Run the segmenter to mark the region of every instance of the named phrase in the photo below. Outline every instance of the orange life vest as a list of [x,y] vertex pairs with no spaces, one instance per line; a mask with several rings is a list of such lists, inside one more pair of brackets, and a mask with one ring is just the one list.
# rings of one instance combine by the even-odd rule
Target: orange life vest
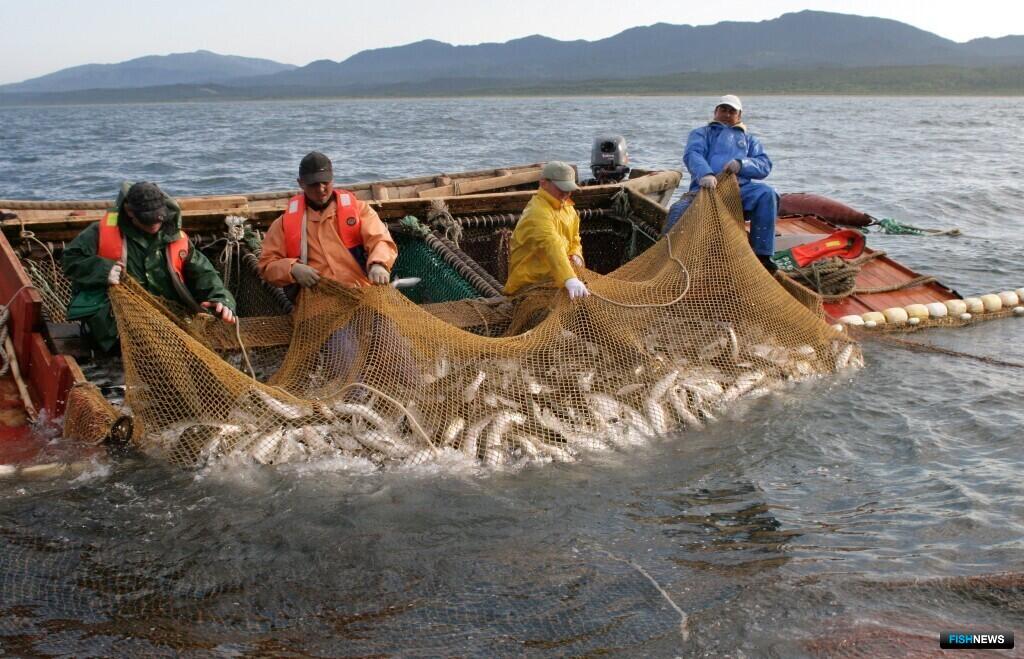
[[[339,236],[345,247],[351,251],[362,246],[363,241],[361,230],[361,223],[357,213],[356,198],[354,194],[346,190],[335,189],[333,192],[336,206],[336,228]],[[291,198],[283,218],[283,229],[285,241],[285,250],[287,258],[298,258],[301,254],[302,230],[306,207],[306,202],[304,194],[300,194]]]
[[[127,266],[127,258],[124,240],[123,236],[118,225],[118,212],[109,210],[104,219],[100,223],[98,252],[99,256],[117,261],[121,261]],[[184,280],[184,262],[188,255],[190,248],[189,240],[185,232],[180,231],[177,239],[167,245],[167,258],[173,270],[183,282]]]

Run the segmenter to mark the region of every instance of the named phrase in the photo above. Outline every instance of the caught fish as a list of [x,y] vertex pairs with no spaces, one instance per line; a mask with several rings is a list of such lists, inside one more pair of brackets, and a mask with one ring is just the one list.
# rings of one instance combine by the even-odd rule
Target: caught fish
[[649,398],[643,403],[647,418],[654,433],[661,435],[667,434],[669,430],[667,415],[664,408],[656,399]]
[[632,383],[622,387],[616,391],[616,396],[620,398],[626,397],[643,389],[645,385],[641,383]]
[[443,379],[450,373],[450,361],[443,355],[437,358],[434,365],[434,375],[436,379]]
[[442,446],[453,446],[463,430],[466,424],[465,419],[456,416],[447,426],[442,437]]
[[256,401],[264,406],[276,415],[292,420],[301,418],[311,416],[313,412],[311,408],[301,405],[283,402],[266,392],[260,389],[251,389],[250,391]]
[[342,401],[333,403],[332,408],[336,413],[360,418],[366,421],[376,428],[383,429],[389,429],[392,425],[387,423],[382,416],[367,406],[359,403],[349,403]]
[[503,437],[510,425],[521,425],[526,421],[526,417],[521,413],[504,411],[498,413],[490,427],[485,438],[483,457],[485,462],[492,465],[500,464],[503,460],[502,443]]
[[836,358],[835,365],[836,370],[841,370],[848,367],[856,344],[850,343],[840,350]]
[[463,397],[465,402],[468,403],[472,402],[475,398],[481,385],[486,377],[486,373],[483,371],[478,371],[478,373],[471,383],[465,388]]
[[248,449],[249,456],[260,464],[273,464],[273,460],[277,455],[283,436],[283,431],[279,430],[264,435],[257,438]]
[[548,408],[540,406],[536,403],[532,403],[534,417],[541,426],[561,436],[566,442],[583,448],[600,450],[609,448],[606,443],[592,432],[580,431],[569,426],[558,418],[556,414]]
[[471,458],[476,459],[478,455],[479,442],[479,438],[484,429],[493,421],[494,416],[487,416],[478,419],[467,428],[462,443],[458,449]]
[[651,400],[655,401],[659,401],[664,397],[666,393],[675,383],[679,375],[678,370],[673,370],[654,384],[651,389],[648,395]]
[[669,391],[667,397],[671,407],[680,421],[686,427],[692,427],[698,429],[702,429],[705,425],[687,405],[687,395],[685,391],[677,388]]
[[723,402],[730,402],[735,400],[752,389],[757,384],[766,377],[763,372],[754,370],[747,372],[739,376],[730,388],[726,390],[722,397]]
[[376,429],[372,429],[359,434],[356,438],[364,447],[381,454],[388,458],[402,458],[407,456],[412,452],[410,448],[405,446],[401,446],[395,438],[384,432]]

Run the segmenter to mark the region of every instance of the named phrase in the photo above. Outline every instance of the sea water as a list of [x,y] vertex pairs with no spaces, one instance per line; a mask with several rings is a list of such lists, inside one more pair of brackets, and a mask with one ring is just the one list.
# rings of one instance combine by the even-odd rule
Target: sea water
[[[801,385],[735,406],[716,425],[567,464],[534,464],[505,472],[448,464],[380,472],[364,461],[342,460],[268,468],[229,465],[184,472],[136,455],[105,457],[81,474],[53,480],[0,479],[0,653],[76,655],[556,655],[737,656],[835,654],[857,647],[864,655],[937,651],[940,630],[1023,630],[1024,453],[1020,449],[1024,385],[1019,369],[867,341],[865,369]],[[712,97],[616,97],[368,100],[0,108],[0,199],[112,198],[122,180],[151,179],[176,196],[293,189],[299,158],[313,148],[331,155],[339,184],[564,159],[586,168],[591,140],[598,135],[623,134],[638,168],[679,168],[686,133],[710,117]],[[967,295],[1024,287],[1020,101],[1010,98],[778,97],[744,97],[745,119],[775,163],[769,180],[781,192],[820,192],[869,213],[921,227],[962,229],[956,239],[869,235],[869,245]],[[1024,363],[1024,320],[1010,319],[960,329],[919,332],[913,340]]]

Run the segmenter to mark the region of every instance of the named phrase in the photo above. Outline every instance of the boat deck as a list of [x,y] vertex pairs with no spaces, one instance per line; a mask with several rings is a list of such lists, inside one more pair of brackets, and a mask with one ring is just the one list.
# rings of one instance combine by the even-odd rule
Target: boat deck
[[[897,291],[874,293],[855,293],[840,301],[824,303],[824,309],[832,322],[843,316],[887,309],[893,307],[905,307],[910,304],[925,304],[961,298],[957,292],[935,281],[926,281]],[[864,262],[856,280],[856,289],[867,290],[911,284],[922,276],[888,257],[883,255]],[[790,216],[781,218],[777,221],[777,232],[783,236],[806,235],[825,235],[837,231],[836,227],[814,216]],[[865,254],[877,253],[866,247]]]

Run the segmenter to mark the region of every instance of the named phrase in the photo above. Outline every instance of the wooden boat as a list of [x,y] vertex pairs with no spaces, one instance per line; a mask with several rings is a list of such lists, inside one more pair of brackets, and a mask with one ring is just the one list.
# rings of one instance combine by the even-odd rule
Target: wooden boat
[[[62,322],[67,299],[66,279],[60,291],[59,255],[65,243],[102,215],[110,202],[32,202],[0,201],[0,299],[9,301],[9,335],[7,351],[12,356],[12,373],[0,379],[0,423],[6,422],[8,431],[0,430],[0,464],[25,460],[26,447],[9,439],[26,436],[26,422],[38,415],[59,421],[73,389],[89,385],[77,359],[88,354],[78,340],[78,325]],[[420,253],[432,263],[431,268],[447,267],[460,282],[454,294],[414,297],[432,313],[464,328],[499,327],[507,319],[502,308],[501,287],[506,275],[508,238],[523,208],[534,193],[541,166],[526,166],[360,184],[347,186],[372,205],[400,241],[399,277],[403,255]],[[666,206],[681,178],[679,171],[655,172],[635,169],[624,183],[586,186],[574,197],[582,218],[581,231],[589,268],[609,273],[657,240],[666,217]],[[960,298],[958,293],[883,256],[866,261],[857,276],[858,289],[898,288],[888,292],[860,293],[823,304],[829,320],[916,303],[939,302]],[[178,198],[186,230],[202,250],[224,249],[227,217],[243,217],[254,230],[263,231],[281,214],[293,191],[269,193]],[[244,302],[238,294],[241,317],[281,314],[291,308],[281,293],[256,279]],[[780,241],[801,241],[833,232],[837,227],[812,214],[779,218]],[[493,304],[465,304],[464,298],[489,299]],[[249,254],[247,264],[251,268],[255,257]]]
[[[58,265],[63,246],[89,224],[101,219],[110,201],[30,201],[0,200],[0,295],[10,312],[7,354],[12,355],[12,372],[0,379],[0,410],[14,410],[0,420],[9,430],[0,430],[0,464],[23,461],[31,451],[4,438],[27,436],[29,423],[38,417],[60,421],[72,390],[89,384],[77,358],[87,354],[79,343],[77,324],[65,323],[63,315],[69,290]],[[421,177],[345,186],[370,204],[402,240],[420,240],[433,259],[457,271],[466,286],[459,295],[500,299],[499,265],[500,239],[508,234],[538,185],[540,164]],[[667,202],[681,180],[679,171],[655,172],[635,169],[625,183],[586,186],[574,197],[585,223],[584,246],[596,256],[592,262],[608,272],[657,239]],[[282,213],[294,190],[268,193],[177,198],[182,210],[184,228],[202,250],[225,241],[225,217],[243,217],[255,231],[263,231]],[[480,306],[471,310],[450,300],[422,299],[431,309],[453,323],[467,326],[481,322]],[[282,314],[288,304],[277,289],[249,291]],[[409,237],[401,220],[414,215],[433,229],[416,238]],[[445,222],[454,217],[463,233],[460,250],[446,235]],[[615,207],[630,208],[633,222],[617,217]]]
[[[849,315],[859,315],[873,311],[881,312],[892,307],[905,307],[911,304],[924,304],[962,298],[957,292],[941,284],[933,278],[921,275],[890,258],[866,246],[864,254],[870,257],[879,254],[876,258],[865,259],[856,277],[856,288],[862,291],[882,289],[896,289],[885,292],[856,292],[840,300],[824,301],[825,312],[832,322]],[[780,218],[777,222],[778,243],[785,245],[790,243],[784,239],[803,237],[817,239],[836,231],[836,226],[815,215],[796,215]]]

